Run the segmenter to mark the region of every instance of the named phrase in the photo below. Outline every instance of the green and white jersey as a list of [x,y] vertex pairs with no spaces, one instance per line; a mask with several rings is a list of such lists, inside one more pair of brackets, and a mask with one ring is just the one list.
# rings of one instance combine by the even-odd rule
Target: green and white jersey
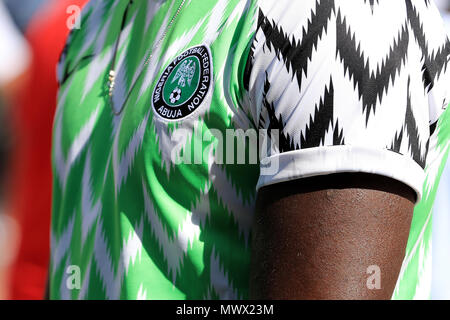
[[[364,172],[382,175],[399,180],[416,190],[418,200],[407,250],[394,298],[425,298],[429,296],[431,264],[431,210],[437,185],[449,150],[449,113],[444,111],[449,101],[448,59],[450,48],[438,11],[430,1],[412,1],[282,0],[187,0],[177,16],[181,0],[92,0],[83,11],[80,29],[72,31],[58,67],[60,86],[54,129],[52,160],[54,173],[50,276],[50,297],[54,299],[246,299],[248,294],[251,230],[257,190],[268,185],[300,178],[344,172]],[[108,76],[114,59],[116,72],[115,85],[111,100],[108,94]]]

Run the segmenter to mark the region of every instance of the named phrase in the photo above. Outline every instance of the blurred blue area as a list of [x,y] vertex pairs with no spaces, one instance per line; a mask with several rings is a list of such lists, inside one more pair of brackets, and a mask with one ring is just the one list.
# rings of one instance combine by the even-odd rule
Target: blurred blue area
[[13,19],[21,30],[24,33],[31,19],[36,12],[44,5],[51,0],[3,0],[11,15]]

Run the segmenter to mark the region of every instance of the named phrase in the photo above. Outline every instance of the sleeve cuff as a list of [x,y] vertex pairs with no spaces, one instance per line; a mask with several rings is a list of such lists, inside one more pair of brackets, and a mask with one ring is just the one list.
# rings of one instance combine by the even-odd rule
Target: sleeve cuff
[[425,177],[425,172],[421,166],[408,156],[404,155],[385,149],[377,149],[360,146],[327,146],[300,150],[288,152],[271,156],[263,160],[265,169],[261,170],[261,174],[257,186],[257,191],[262,187],[288,181],[316,176],[348,172],[358,172],[375,174],[385,176],[400,181],[411,187],[417,193],[417,202],[421,201],[423,184]]

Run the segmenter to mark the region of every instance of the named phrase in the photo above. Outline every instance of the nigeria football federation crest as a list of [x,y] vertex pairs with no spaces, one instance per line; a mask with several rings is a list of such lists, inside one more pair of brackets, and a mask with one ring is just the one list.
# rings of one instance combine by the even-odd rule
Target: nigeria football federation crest
[[212,70],[212,61],[210,51],[206,46],[202,45],[188,49],[172,61],[164,71],[156,85],[152,95],[152,105],[154,110],[158,115],[167,120],[179,120],[184,118],[191,114],[201,106],[205,99],[211,87],[213,73]]

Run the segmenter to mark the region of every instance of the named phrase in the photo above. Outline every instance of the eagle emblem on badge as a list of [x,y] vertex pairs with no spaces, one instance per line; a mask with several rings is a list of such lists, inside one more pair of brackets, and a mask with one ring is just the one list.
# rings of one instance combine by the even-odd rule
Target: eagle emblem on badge
[[195,74],[196,68],[196,67],[192,60],[184,60],[183,62],[177,71],[171,83],[173,83],[178,80],[178,86],[184,88],[186,85],[186,81],[189,86],[191,86],[192,80]]

